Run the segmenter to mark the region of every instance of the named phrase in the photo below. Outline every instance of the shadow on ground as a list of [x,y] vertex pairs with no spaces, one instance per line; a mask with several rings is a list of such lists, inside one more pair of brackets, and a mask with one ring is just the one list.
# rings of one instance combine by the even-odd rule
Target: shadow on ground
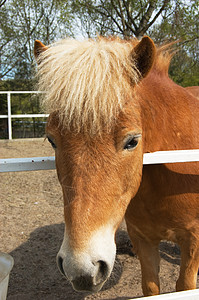
[[[27,300],[31,299],[38,300],[51,300],[56,299],[83,300],[89,294],[76,292],[72,289],[71,285],[59,272],[56,265],[56,256],[62,242],[64,228],[64,224],[55,224],[39,228],[32,232],[27,242],[24,243],[10,253],[14,257],[15,264],[10,276],[10,280],[7,300],[16,300],[14,299]],[[124,257],[133,257],[134,254],[131,251],[131,244],[127,233],[125,229],[119,229],[116,236],[117,250],[117,256],[113,272],[110,278],[103,288],[103,290],[107,291],[118,283],[122,275],[124,262],[119,258]],[[160,254],[163,259],[173,264],[179,264],[179,249],[176,245],[166,242],[162,242],[160,246]],[[124,300],[128,298],[119,297],[114,299],[120,299]],[[93,299],[98,299],[94,297]]]
[[[64,228],[64,224],[55,224],[39,228],[32,232],[27,242],[21,245],[10,253],[13,257],[15,262],[14,267],[11,273],[8,294],[8,300],[19,299],[21,300],[26,299],[77,299],[76,300],[84,299],[87,294],[85,293],[78,293],[73,290],[70,283],[59,273],[56,264],[56,256],[62,242]],[[116,284],[120,278],[122,273],[122,266],[118,258],[116,260],[113,272],[110,278],[102,290],[108,289]],[[118,244],[123,244],[124,248],[119,252],[130,252],[128,237],[127,233],[124,231],[119,232]],[[33,298],[30,296],[34,294]]]
[[162,242],[161,242],[159,247],[160,255],[161,259],[163,259],[168,262],[175,265],[180,265],[180,250],[179,246],[171,242],[168,242],[164,241]]

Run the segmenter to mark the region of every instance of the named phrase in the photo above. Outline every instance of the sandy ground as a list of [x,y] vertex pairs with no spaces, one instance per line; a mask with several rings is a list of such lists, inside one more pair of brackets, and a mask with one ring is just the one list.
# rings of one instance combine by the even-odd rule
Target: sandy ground
[[[71,286],[66,279],[62,277],[57,268],[55,258],[62,241],[64,228],[63,219],[63,207],[61,189],[58,182],[55,169],[48,171],[0,173],[0,199],[0,251],[9,253],[13,256],[15,263],[14,267],[11,273],[8,292],[8,300],[20,299],[21,300],[37,299],[41,300],[62,299],[81,300],[102,299],[106,300],[117,299],[123,300],[142,296],[140,266],[137,257],[132,254],[131,249],[131,245],[125,227],[123,224],[117,234],[117,256],[115,265],[112,276],[103,289],[103,290],[96,294],[80,293],[74,292]],[[27,140],[0,141],[0,154],[1,158],[8,158],[42,156],[50,156],[54,154],[48,142],[43,139],[25,139]],[[160,279],[162,293],[170,292],[175,290],[175,282],[178,276],[180,259],[180,253],[179,249],[174,243],[162,242],[160,246],[161,262]]]

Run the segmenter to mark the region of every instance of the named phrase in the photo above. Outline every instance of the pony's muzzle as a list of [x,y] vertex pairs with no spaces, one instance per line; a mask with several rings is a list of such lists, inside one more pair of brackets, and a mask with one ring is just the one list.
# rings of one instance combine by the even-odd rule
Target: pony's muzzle
[[65,228],[65,230],[63,242],[61,246],[60,250],[57,256],[57,264],[60,271],[65,277],[67,277],[72,284],[74,289],[78,291],[88,291],[95,292],[99,291],[105,282],[109,277],[113,268],[116,252],[116,248],[114,236],[114,232],[111,227],[105,226],[92,234],[91,238],[87,242],[86,246],[84,247],[75,248],[71,247],[68,234]]
[[67,267],[67,264],[59,254],[58,253],[57,260],[57,264],[59,269],[62,274],[70,280],[72,284],[74,289],[78,291],[88,291],[95,292],[99,291],[110,274],[110,269],[108,265],[105,261],[101,260],[100,260],[96,262],[92,262],[89,269],[85,267],[85,269],[81,269],[75,268],[75,275],[74,273],[74,269],[72,272],[70,266]]

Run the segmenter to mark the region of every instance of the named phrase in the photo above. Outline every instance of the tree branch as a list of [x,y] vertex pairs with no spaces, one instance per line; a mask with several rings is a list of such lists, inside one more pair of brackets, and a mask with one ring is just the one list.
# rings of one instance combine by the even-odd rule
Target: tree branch
[[121,27],[114,17],[113,17],[105,7],[101,7],[108,13],[106,14],[100,11],[96,8],[94,8],[98,13],[102,13],[104,15],[109,18],[109,16],[116,25],[122,34],[123,32],[123,31]]
[[154,0],[150,0],[149,5],[149,6],[146,12],[143,16],[140,22],[140,23],[138,31],[139,35],[141,33],[148,23],[155,8],[155,4],[156,4]]
[[0,0],[0,7],[2,7],[5,3],[7,0]]
[[[125,0],[123,2],[126,9],[127,17],[128,17],[128,21],[130,21],[133,25],[135,30],[134,32],[131,27],[131,29],[133,32],[133,34],[136,30],[137,31],[138,28],[133,18],[132,17],[131,13],[130,12],[130,3],[128,0],[126,4]],[[129,25],[129,22],[128,23]]]
[[[156,20],[160,15],[164,9],[165,9],[167,5],[170,1],[171,0],[165,0],[162,6],[158,12],[154,17],[151,22],[147,22],[149,23],[145,22],[146,23],[145,25],[145,27],[143,23],[142,29],[140,28],[141,30],[140,31],[141,34],[144,34],[148,29]],[[150,17],[148,20],[149,21]]]
[[[119,13],[120,16],[123,28],[123,31],[125,35],[126,28],[125,24],[126,26],[125,22],[126,24],[124,16],[122,9],[121,0],[117,0],[119,6],[120,14]],[[111,0],[111,4],[112,3],[114,2]],[[117,9],[116,10],[117,12]]]

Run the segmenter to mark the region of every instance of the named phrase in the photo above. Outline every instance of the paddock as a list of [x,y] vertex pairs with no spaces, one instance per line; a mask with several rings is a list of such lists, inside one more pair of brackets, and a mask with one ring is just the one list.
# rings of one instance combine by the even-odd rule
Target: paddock
[[[1,238],[1,246],[0,250],[11,254],[15,260],[15,264],[11,273],[7,299],[69,299],[73,300],[102,299],[117,299],[124,300],[131,299],[142,296],[141,283],[141,274],[139,262],[136,256],[132,255],[130,242],[125,228],[125,224],[122,224],[117,234],[117,258],[113,273],[110,279],[102,290],[96,294],[76,293],[71,286],[60,274],[57,268],[55,258],[62,241],[64,226],[62,195],[61,189],[57,179],[55,170],[44,171],[5,173],[1,173],[1,211],[0,218],[1,230],[0,234]],[[49,144],[43,139],[28,139],[24,140],[0,140],[1,158],[10,158],[48,156],[53,156],[54,154]],[[161,284],[161,293],[172,292],[175,290],[175,282],[178,276],[180,260],[180,252],[178,246],[172,243],[163,241],[160,246],[161,262],[160,278]],[[196,286],[199,287],[199,279]]]

